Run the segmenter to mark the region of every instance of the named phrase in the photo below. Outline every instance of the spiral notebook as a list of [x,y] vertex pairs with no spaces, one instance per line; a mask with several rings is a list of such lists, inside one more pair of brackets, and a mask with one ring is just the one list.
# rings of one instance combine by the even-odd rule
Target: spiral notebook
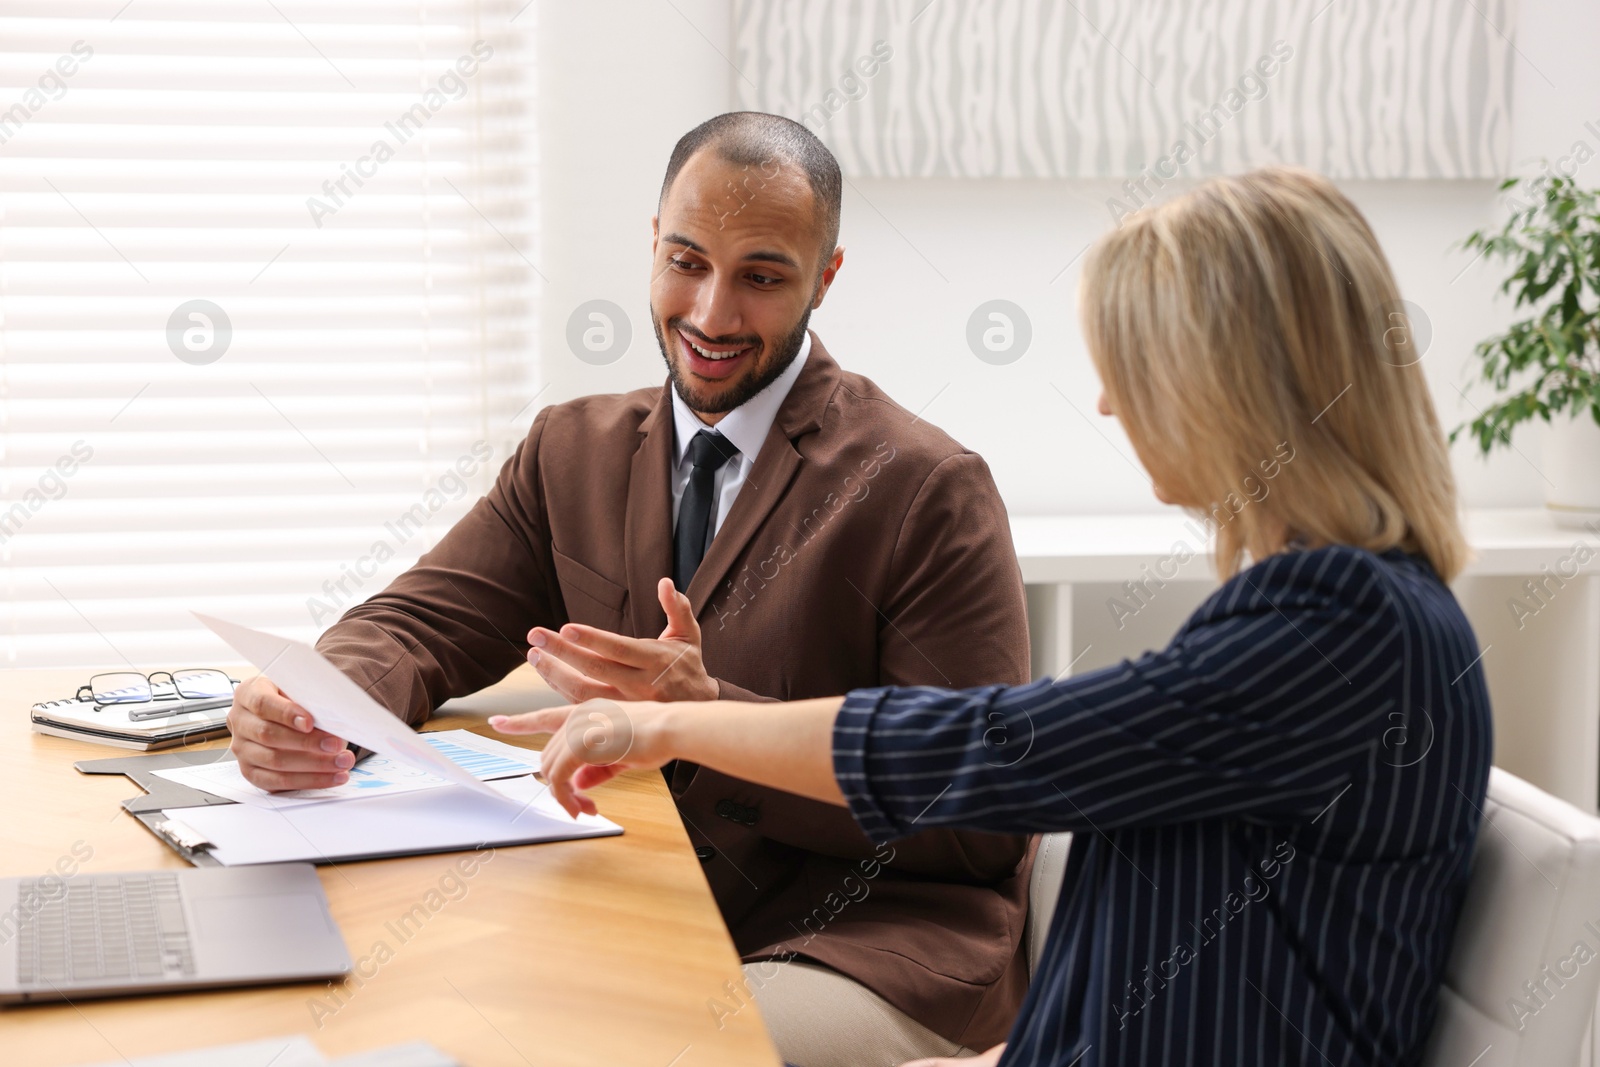
[[34,704],[30,710],[31,729],[37,733],[141,751],[154,751],[203,741],[228,734],[227,717],[231,708],[231,699],[220,702],[215,698],[191,700],[168,700],[158,684],[156,694],[170,713],[156,718],[134,719],[129,716],[151,709],[151,703],[99,705],[92,699],[67,698]]

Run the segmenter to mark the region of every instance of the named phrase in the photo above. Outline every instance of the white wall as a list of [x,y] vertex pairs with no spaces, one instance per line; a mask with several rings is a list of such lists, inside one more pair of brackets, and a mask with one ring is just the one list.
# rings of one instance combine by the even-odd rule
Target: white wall
[[[731,69],[723,55],[730,54],[731,9],[727,0],[537,0],[540,116],[541,246],[537,261],[545,280],[541,296],[541,378],[548,387],[539,398],[539,406],[592,393],[623,391],[664,380],[666,372],[647,317],[650,223],[668,156],[679,136],[706,118],[729,109]],[[575,357],[566,343],[568,315],[580,305],[593,299],[608,299],[626,310],[632,324],[632,345],[616,362],[598,367]]]
[[[1075,295],[1081,250],[1112,224],[1104,202],[1115,190],[1107,181],[855,180],[846,189],[842,236],[846,265],[813,325],[842,364],[865,374],[988,459],[1010,508],[1017,514],[1121,512],[1159,509],[1117,426],[1093,414],[1098,387],[1076,324]],[[539,4],[544,295],[542,403],[659,382],[665,375],[648,320],[649,219],[670,147],[692,125],[731,106],[731,5],[725,0],[615,0],[570,4]],[[1366,213],[1390,258],[1404,296],[1424,308],[1434,330],[1425,364],[1446,428],[1473,415],[1455,387],[1469,384],[1471,346],[1509,321],[1509,301],[1494,298],[1495,274],[1451,247],[1469,232],[1498,219],[1493,182],[1351,182],[1344,189]],[[1455,451],[1458,476],[1467,506],[1533,506],[1541,501],[1536,432],[1515,438],[1522,454],[1502,449],[1485,465],[1464,439]],[[1571,31],[1572,19],[1594,23],[1591,0],[1527,0],[1524,14],[1555,42],[1545,51],[1519,37],[1519,48],[1562,88],[1594,85],[1598,76]],[[966,321],[978,304],[995,297],[1012,300],[1026,311],[1034,328],[1030,351],[1010,366],[992,366],[977,359],[966,345]],[[625,308],[634,333],[629,351],[611,366],[592,366],[576,358],[567,345],[567,317],[580,303],[598,297]],[[1588,118],[1600,120],[1600,91],[1546,105],[1518,146],[1519,158],[1566,152]],[[1596,100],[1594,116],[1576,114],[1572,99]],[[1473,387],[1469,401],[1483,405],[1488,393]],[[1519,93],[1529,72],[1518,69]]]
[[[926,416],[989,459],[1010,508],[1019,515],[1159,510],[1142,475],[1126,460],[1134,454],[1114,422],[1093,414],[1099,387],[1077,326],[1076,291],[1081,262],[1060,273],[1087,243],[1111,225],[1105,203],[1114,187],[1101,182],[859,182],[846,204],[847,267],[815,322],[839,358],[870,375],[914,410],[938,394]],[[1489,220],[1495,188],[1489,182],[1366,182],[1344,186],[1373,224],[1390,258],[1404,295],[1427,311],[1434,337],[1424,361],[1443,420],[1453,426],[1469,408],[1450,383],[1466,381],[1471,345],[1502,323],[1506,311],[1489,300],[1493,282],[1480,263],[1462,274],[1472,257],[1450,251],[1450,244]],[[967,318],[981,302],[996,297],[1013,300],[1032,318],[1032,348],[1014,364],[992,367],[973,356],[964,337]],[[1520,456],[1497,456],[1486,468],[1462,443],[1457,465],[1468,505],[1536,504],[1539,498]]]

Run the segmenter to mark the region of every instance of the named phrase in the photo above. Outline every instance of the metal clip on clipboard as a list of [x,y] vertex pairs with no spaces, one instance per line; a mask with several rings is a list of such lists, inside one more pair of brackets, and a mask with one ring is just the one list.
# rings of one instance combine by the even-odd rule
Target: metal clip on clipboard
[[228,804],[233,801],[154,775],[155,770],[228,760],[233,758],[227,748],[211,749],[78,761],[73,766],[82,774],[123,774],[142,789],[143,793],[122,801],[121,806],[161,841],[194,866],[221,866],[209,853],[210,843],[179,821],[164,816],[162,810]]
[[163,838],[186,858],[192,858],[194,854],[210,848],[212,843],[196,831],[176,819],[169,818],[159,821],[153,821],[147,824],[156,833]]

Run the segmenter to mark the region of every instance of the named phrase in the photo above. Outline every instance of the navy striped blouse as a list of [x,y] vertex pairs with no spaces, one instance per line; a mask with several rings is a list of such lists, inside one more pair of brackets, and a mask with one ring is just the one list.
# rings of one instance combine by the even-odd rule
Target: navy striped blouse
[[834,727],[834,767],[852,812],[868,835],[881,842],[930,826],[1076,833],[1048,941],[1000,1064],[1016,1065],[1400,1065],[1420,1062],[1466,884],[1493,752],[1489,702],[1474,634],[1450,591],[1421,557],[1333,546],[1277,554],[1237,574],[1206,600],[1163,651],[1061,681],[955,692],[929,688],[876,688],[850,693]]

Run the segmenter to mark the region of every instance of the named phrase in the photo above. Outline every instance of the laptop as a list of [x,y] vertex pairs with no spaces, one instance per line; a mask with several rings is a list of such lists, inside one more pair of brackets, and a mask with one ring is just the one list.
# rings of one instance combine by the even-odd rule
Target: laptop
[[0,879],[0,1004],[336,978],[350,972],[352,962],[312,864],[294,863],[239,867],[75,875],[68,880],[50,876]]

